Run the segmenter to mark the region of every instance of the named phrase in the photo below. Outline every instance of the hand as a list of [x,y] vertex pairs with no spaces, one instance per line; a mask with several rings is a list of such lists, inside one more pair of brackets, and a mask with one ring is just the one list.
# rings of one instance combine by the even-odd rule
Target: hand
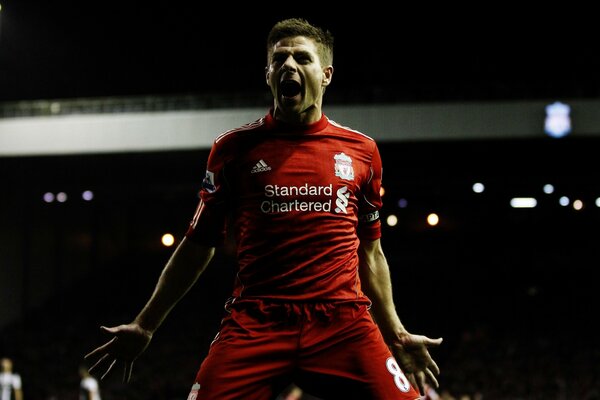
[[442,342],[443,338],[432,339],[425,336],[412,334],[405,332],[398,335],[391,343],[390,348],[395,358],[403,372],[412,385],[417,388],[422,396],[425,394],[426,381],[430,381],[435,388],[439,387],[436,376],[440,374],[440,369],[430,355],[428,348],[433,346],[438,347]]
[[87,354],[84,358],[89,359],[97,358],[97,362],[88,369],[90,373],[101,365],[109,363],[105,371],[101,377],[101,381],[110,372],[117,361],[122,361],[124,365],[123,383],[128,383],[131,378],[133,363],[137,358],[148,346],[152,338],[152,333],[142,328],[136,323],[132,323],[109,328],[102,326],[102,330],[115,336],[111,340]]

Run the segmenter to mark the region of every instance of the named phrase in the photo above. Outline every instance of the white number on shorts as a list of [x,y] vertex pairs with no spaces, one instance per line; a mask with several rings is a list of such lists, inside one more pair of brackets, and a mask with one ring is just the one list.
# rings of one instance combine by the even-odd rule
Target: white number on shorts
[[408,380],[404,374],[396,361],[392,356],[386,360],[386,366],[389,372],[393,375],[395,383],[399,390],[403,392],[408,392],[410,389],[410,384]]
[[190,392],[188,397],[187,400],[196,400],[198,395],[198,392],[200,388],[201,387],[199,383],[195,383],[192,387],[191,392]]

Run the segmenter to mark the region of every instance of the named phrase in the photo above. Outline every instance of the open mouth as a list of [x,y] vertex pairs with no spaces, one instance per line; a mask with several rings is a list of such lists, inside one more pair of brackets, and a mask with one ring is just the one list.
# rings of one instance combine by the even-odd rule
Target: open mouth
[[292,80],[285,80],[280,83],[280,88],[281,94],[285,97],[293,97],[301,93],[301,86],[299,82]]

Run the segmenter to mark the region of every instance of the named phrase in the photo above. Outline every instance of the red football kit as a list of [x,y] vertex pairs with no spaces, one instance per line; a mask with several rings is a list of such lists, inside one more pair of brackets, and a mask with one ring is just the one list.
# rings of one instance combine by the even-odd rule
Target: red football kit
[[337,399],[416,399],[420,396],[410,385],[391,354],[369,312],[370,300],[362,293],[358,270],[359,261],[357,251],[360,240],[375,240],[381,237],[379,214],[382,167],[377,145],[373,139],[357,131],[341,126],[323,115],[316,123],[301,127],[288,125],[274,119],[270,113],[254,122],[221,134],[214,140],[202,186],[199,205],[186,234],[187,239],[206,245],[217,246],[224,242],[226,229],[231,229],[236,242],[238,265],[232,296],[226,303],[227,313],[196,378],[189,400],[272,399],[292,381],[318,397]]

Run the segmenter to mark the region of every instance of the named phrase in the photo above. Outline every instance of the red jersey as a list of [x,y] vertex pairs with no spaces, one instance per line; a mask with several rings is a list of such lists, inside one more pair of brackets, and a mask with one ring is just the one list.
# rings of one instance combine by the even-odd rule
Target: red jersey
[[217,246],[224,241],[226,227],[233,230],[237,246],[238,269],[233,292],[233,297],[299,301],[368,301],[360,287],[357,250],[360,239],[374,240],[380,237],[379,211],[381,204],[380,192],[382,169],[378,147],[373,139],[357,131],[341,126],[323,115],[318,122],[304,127],[290,126],[275,120],[269,112],[265,117],[236,129],[225,132],[215,139],[209,156],[206,174],[200,192],[200,202],[186,235],[189,239],[206,245]]

